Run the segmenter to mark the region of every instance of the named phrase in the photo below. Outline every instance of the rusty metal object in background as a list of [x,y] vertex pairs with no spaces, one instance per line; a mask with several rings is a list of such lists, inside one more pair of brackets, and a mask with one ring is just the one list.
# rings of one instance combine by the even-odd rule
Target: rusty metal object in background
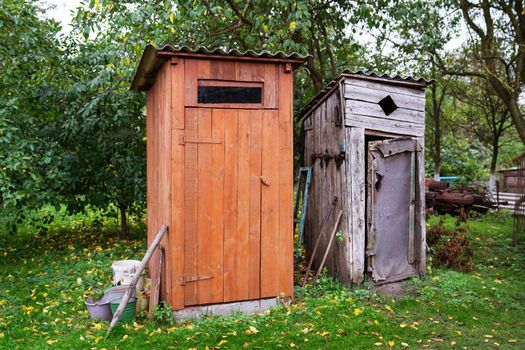
[[441,192],[436,194],[435,199],[435,200],[440,201],[446,203],[453,203],[463,205],[470,205],[474,204],[475,201],[473,196],[469,194],[464,193],[446,192]]
[[311,157],[312,163],[315,163],[319,158],[320,162],[320,166],[324,168],[324,165],[328,165],[329,160],[334,160],[337,168],[339,169],[341,165],[344,161],[346,157],[346,155],[344,151],[340,151],[339,153],[335,154],[329,154],[327,150],[325,153],[321,153],[313,154]]
[[442,182],[429,179],[425,179],[425,197],[427,210],[439,213],[446,213],[454,215],[460,215],[471,210],[483,213],[490,209],[497,208],[497,203],[492,201],[487,195],[486,189],[478,188],[466,188],[459,190],[448,188],[449,184],[445,182]]
[[425,179],[425,187],[429,187],[427,188],[431,191],[438,191],[447,189],[449,187],[449,183],[444,181],[438,181],[431,179]]

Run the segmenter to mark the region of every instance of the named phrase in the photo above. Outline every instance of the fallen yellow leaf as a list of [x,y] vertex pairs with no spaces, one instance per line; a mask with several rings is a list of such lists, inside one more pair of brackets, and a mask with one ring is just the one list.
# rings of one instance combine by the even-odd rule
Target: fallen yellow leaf
[[249,326],[249,330],[248,328],[245,332],[245,334],[250,335],[259,333],[259,330],[253,326]]
[[389,347],[394,347],[395,343],[393,340],[390,340],[388,343]]
[[50,340],[52,339],[46,341],[48,342],[45,342],[49,345],[51,345],[59,341],[57,340]]
[[102,328],[102,323],[94,323],[92,327],[93,330],[98,330]]

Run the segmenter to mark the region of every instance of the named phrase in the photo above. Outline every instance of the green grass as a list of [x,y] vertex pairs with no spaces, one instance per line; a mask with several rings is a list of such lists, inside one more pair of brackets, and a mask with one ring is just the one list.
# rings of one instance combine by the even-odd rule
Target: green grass
[[[164,322],[139,319],[134,323],[117,326],[108,339],[103,339],[108,323],[89,320],[83,301],[87,290],[108,287],[111,282],[111,261],[129,258],[140,259],[145,249],[144,222],[134,222],[132,239],[125,241],[117,239],[114,219],[107,220],[100,214],[92,212],[85,216],[68,217],[63,214],[57,215],[45,233],[38,234],[38,228],[25,223],[15,236],[0,232],[0,348],[19,349],[71,349],[90,348],[122,349],[137,348],[210,349],[214,348],[229,349],[247,348],[258,349],[292,348],[307,349],[384,349],[393,348],[424,349],[505,349],[525,347],[525,246],[510,247],[512,219],[509,215],[490,215],[469,221],[469,236],[474,249],[474,272],[467,274],[441,269],[433,269],[427,278],[409,281],[407,288],[413,291],[411,295],[398,300],[372,295],[361,287],[349,291],[325,276],[317,288],[297,289],[295,301],[289,307],[282,305],[260,315],[240,315],[212,318],[193,323],[169,325]],[[446,224],[452,226],[455,220],[448,218]],[[437,224],[438,218],[431,218],[430,223]]]

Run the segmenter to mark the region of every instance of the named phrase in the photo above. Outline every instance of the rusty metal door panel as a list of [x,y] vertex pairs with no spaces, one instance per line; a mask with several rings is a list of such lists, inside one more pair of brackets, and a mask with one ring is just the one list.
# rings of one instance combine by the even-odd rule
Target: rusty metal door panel
[[368,271],[375,283],[385,283],[403,279],[417,274],[414,256],[414,237],[415,171],[415,155],[420,146],[415,139],[394,139],[392,140],[368,142],[368,192],[367,215],[368,222],[367,247]]

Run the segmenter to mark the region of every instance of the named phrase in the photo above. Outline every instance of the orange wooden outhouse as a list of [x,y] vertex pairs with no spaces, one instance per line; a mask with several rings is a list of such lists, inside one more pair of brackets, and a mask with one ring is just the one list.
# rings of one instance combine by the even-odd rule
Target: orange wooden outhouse
[[[280,295],[293,296],[293,105],[293,70],[304,61],[299,55],[229,51],[167,46],[160,48],[146,46],[132,85],[132,90],[147,91],[147,181],[148,243],[152,241],[162,224],[170,226],[162,244],[165,254],[161,277],[161,297],[177,310],[193,306],[273,298]],[[150,264],[151,278],[155,281],[159,264],[159,251]]]

